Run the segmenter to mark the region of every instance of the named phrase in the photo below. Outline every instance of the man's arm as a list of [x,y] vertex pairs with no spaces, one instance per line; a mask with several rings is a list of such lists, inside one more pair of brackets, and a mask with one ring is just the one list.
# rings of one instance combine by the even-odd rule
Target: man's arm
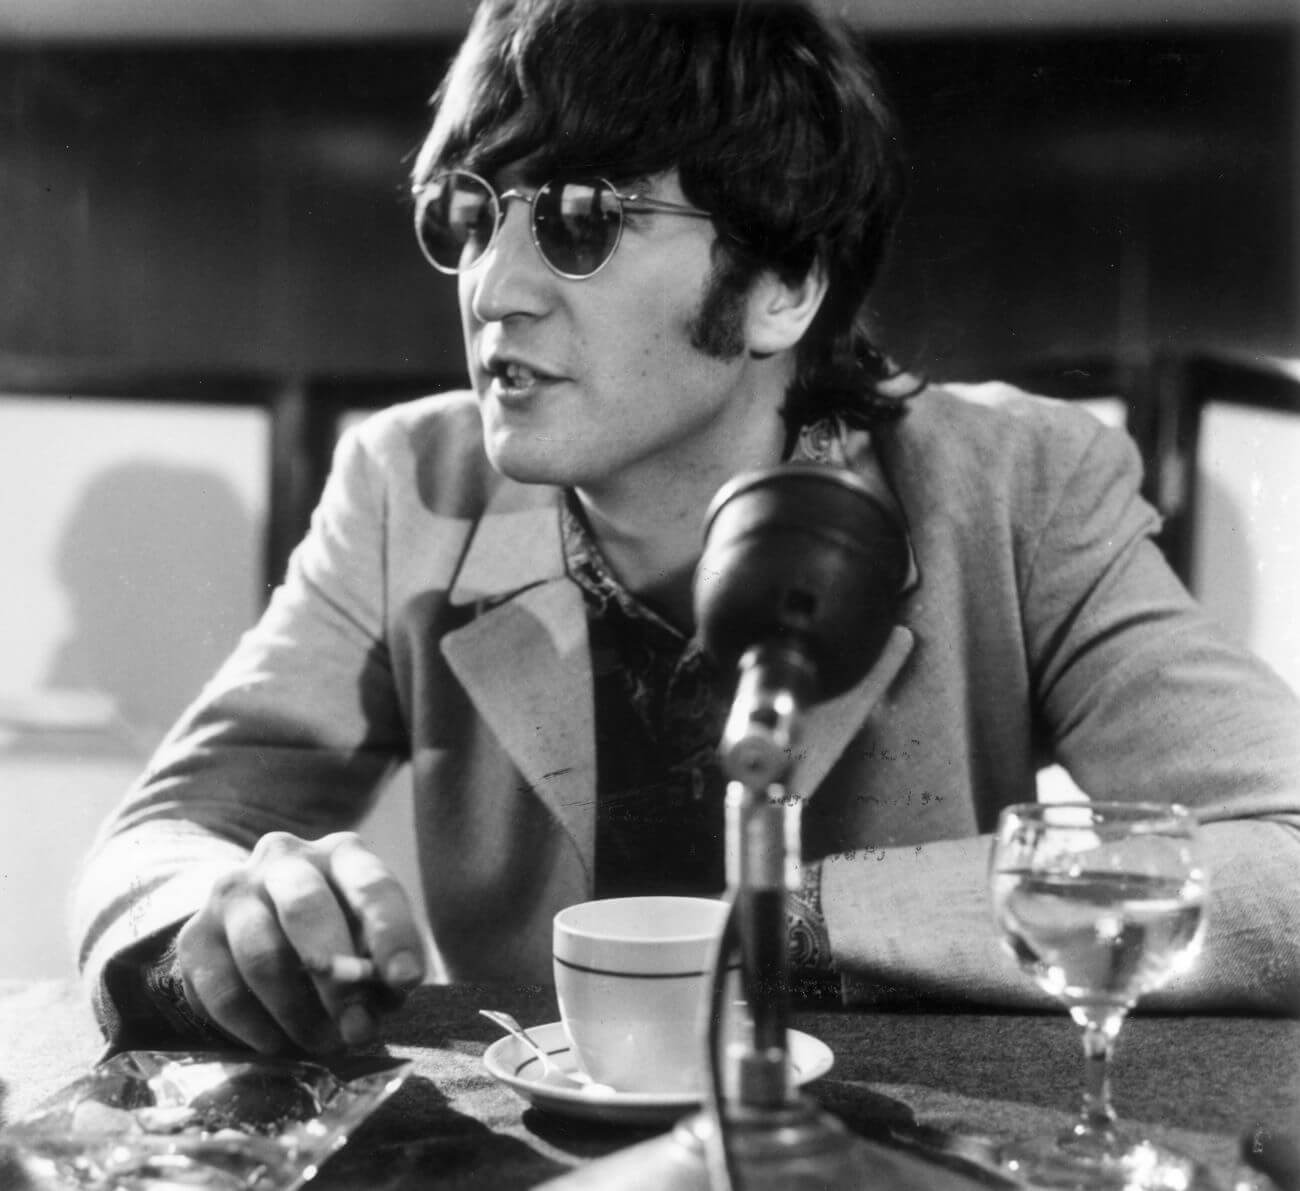
[[[823,864],[821,897],[832,949],[850,1001],[959,1000],[1005,1006],[1056,1008],[1060,1003],[1040,990],[1003,947],[993,923],[987,883],[991,836],[874,851],[866,856],[828,858]],[[1196,967],[1140,1002],[1145,1008],[1228,1009],[1292,1012],[1300,1011],[1300,962],[1291,941],[1300,938],[1300,898],[1271,896],[1271,890],[1294,888],[1300,868],[1300,825],[1288,820],[1208,823],[1202,830],[1202,857],[1210,882],[1206,936]]]
[[[241,868],[265,833],[282,830],[308,839],[358,824],[403,749],[404,732],[383,638],[383,478],[355,434],[345,437],[309,535],[295,554],[286,580],[263,617],[161,745],[143,776],[106,824],[80,876],[74,900],[74,926],[80,941],[82,967],[105,1028],[111,1035],[119,1022],[105,968],[149,938],[175,937],[181,925],[204,906],[216,885]],[[149,955],[136,992],[147,992],[147,974],[158,957]],[[123,973],[119,965],[112,974],[119,988]]]
[[[1055,438],[1038,436],[1040,465],[1024,467],[1024,482],[1008,496],[1008,514],[1017,528],[1014,564],[1033,706],[1007,712],[1033,718],[1081,789],[1095,799],[1178,801],[1191,805],[1204,825],[1205,860],[1212,890],[1204,954],[1195,971],[1146,1003],[1203,1007],[1300,1009],[1300,700],[1268,668],[1221,636],[1175,578],[1150,538],[1159,522],[1138,494],[1141,464],[1126,437],[1100,427],[1081,440],[1075,420],[1073,458],[1064,458]],[[823,872],[822,902],[837,963],[859,978],[861,995],[890,989],[993,1003],[1050,1003],[1005,957],[993,929],[986,886],[990,839],[984,835],[827,860]],[[980,662],[977,652],[968,660],[973,682]]]

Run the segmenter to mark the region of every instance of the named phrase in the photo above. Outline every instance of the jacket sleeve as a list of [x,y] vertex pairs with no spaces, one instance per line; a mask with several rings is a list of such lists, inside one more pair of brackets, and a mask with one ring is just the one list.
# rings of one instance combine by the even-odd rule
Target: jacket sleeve
[[162,742],[145,771],[104,825],[79,875],[71,909],[80,963],[103,1023],[111,1025],[114,1011],[104,994],[104,967],[116,956],[172,927],[200,908],[215,877],[241,862],[260,836],[273,829],[311,837],[358,825],[407,743],[385,643],[384,485],[378,468],[356,431],[344,435],[309,532],[291,559],[286,578],[257,624]]

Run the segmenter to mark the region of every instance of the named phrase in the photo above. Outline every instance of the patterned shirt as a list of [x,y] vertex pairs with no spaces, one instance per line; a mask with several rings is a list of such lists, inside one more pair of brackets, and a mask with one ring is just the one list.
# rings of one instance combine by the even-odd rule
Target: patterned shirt
[[596,897],[657,893],[712,895],[725,888],[723,812],[725,782],[716,753],[726,712],[725,693],[715,666],[697,644],[616,581],[585,525],[575,497],[568,492],[562,512],[562,540],[568,573],[585,593],[594,689],[597,770]]

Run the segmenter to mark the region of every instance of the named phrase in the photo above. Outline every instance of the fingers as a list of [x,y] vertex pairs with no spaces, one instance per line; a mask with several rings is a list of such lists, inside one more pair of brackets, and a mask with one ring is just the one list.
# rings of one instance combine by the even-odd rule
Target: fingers
[[352,834],[323,838],[318,844],[328,850],[328,872],[330,880],[355,921],[363,948],[374,961],[379,979],[393,990],[406,991],[423,981],[425,970],[422,939],[405,891],[383,863]]
[[287,1049],[289,1042],[284,1033],[237,976],[229,978],[234,972],[233,966],[220,973],[211,967],[196,966],[190,969],[182,968],[184,992],[192,1007],[204,1013],[228,1035],[256,1051],[267,1054],[277,1054]]
[[247,896],[234,903],[228,911],[225,923],[230,954],[247,990],[293,1045],[310,1052],[323,1052],[340,1049],[341,1039],[329,1007],[322,999],[298,952],[285,934],[273,907],[262,896]]
[[310,853],[302,849],[273,845],[263,866],[262,884],[265,895],[286,938],[309,970],[321,971],[331,955],[351,953],[353,947],[352,932],[345,912],[327,878]]
[[[281,832],[264,836],[244,866],[215,885],[206,905],[183,929],[177,943],[188,998],[226,1032],[260,1052],[274,1053],[294,1046],[310,1052],[323,1052],[371,1041],[379,1012],[399,1004],[405,991],[424,978],[423,947],[406,895],[384,865],[350,832],[308,842]],[[349,956],[355,965],[358,952],[372,956],[380,979],[361,982],[337,978],[360,974],[331,970],[332,959]]]
[[295,1045],[294,1035],[304,1033],[295,1023],[288,1032],[253,987],[261,988],[265,994],[276,958],[284,966],[291,964],[260,898],[248,888],[241,871],[218,883],[207,903],[179,932],[177,947],[185,994],[191,1005],[230,1036],[263,1053],[278,1053]]
[[307,854],[288,850],[265,865],[258,905],[265,920],[251,919],[232,940],[232,952],[250,987],[297,1044],[312,1052],[338,1049],[344,1042],[357,1044],[369,1041],[374,1029],[355,1029],[356,1015],[346,1015],[346,1001],[339,985],[322,972],[328,956],[352,951],[352,936],[346,917],[331,887]]

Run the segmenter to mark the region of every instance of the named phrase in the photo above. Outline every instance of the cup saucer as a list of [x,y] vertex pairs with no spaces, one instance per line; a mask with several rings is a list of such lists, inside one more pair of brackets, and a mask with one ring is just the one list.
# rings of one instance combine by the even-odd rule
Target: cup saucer
[[[489,1046],[482,1058],[490,1075],[508,1086],[533,1107],[555,1113],[605,1123],[645,1126],[668,1126],[695,1108],[700,1102],[699,1096],[691,1093],[656,1093],[622,1092],[600,1085],[583,1083],[561,1022],[528,1027],[528,1033],[548,1054],[561,1079],[544,1079],[540,1061],[515,1037],[505,1036]],[[822,1041],[792,1029],[788,1033],[788,1049],[794,1081],[800,1086],[825,1074],[833,1065],[833,1053]]]

